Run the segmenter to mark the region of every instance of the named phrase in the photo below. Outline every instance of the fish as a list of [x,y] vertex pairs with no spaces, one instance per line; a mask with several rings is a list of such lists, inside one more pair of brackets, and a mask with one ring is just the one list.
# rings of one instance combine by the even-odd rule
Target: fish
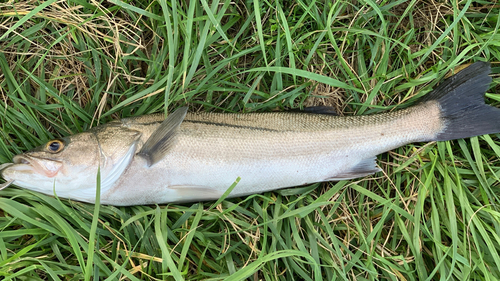
[[489,62],[476,62],[443,81],[432,91],[410,106],[396,111],[360,116],[336,116],[324,108],[307,112],[217,113],[189,113],[187,107],[178,108],[165,119],[163,113],[126,118],[97,126],[85,132],[52,140],[30,151],[14,156],[12,162],[0,166],[1,177],[7,182],[2,187],[11,185],[62,198],[95,204],[97,186],[99,178],[100,204],[121,206],[180,203],[218,200],[236,180],[237,184],[227,197],[239,197],[320,182],[346,180],[364,177],[381,171],[376,162],[377,155],[408,144],[418,142],[444,141],[500,132],[500,109],[485,104],[484,96],[491,83]]

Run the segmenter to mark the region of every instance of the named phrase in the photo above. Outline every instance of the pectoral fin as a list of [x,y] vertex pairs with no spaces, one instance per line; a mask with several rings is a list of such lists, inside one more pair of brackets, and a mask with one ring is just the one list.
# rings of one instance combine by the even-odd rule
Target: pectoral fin
[[357,165],[353,166],[349,171],[339,174],[336,175],[325,180],[337,181],[363,177],[369,175],[373,174],[382,170],[377,166],[375,161],[375,157],[372,158],[364,159],[360,161]]
[[167,154],[169,150],[175,142],[175,137],[177,130],[184,119],[186,115],[188,107],[181,107],[168,116],[161,124],[158,128],[149,138],[143,146],[138,154],[146,159],[149,166],[153,165],[159,161]]

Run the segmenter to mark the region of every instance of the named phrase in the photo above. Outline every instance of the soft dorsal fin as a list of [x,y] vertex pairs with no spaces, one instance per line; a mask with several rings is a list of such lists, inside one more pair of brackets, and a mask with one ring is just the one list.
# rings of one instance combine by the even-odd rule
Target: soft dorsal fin
[[141,149],[138,154],[143,157],[147,160],[148,166],[152,166],[163,158],[168,152],[170,148],[174,142],[174,138],[176,134],[177,130],[184,119],[186,115],[188,107],[181,107],[169,115],[161,124],[153,134],[149,138],[146,142]]

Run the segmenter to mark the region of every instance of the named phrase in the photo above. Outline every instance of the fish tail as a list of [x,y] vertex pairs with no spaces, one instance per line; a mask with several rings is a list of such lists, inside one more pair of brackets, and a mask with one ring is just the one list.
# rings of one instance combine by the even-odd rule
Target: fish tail
[[485,104],[484,99],[484,95],[490,84],[492,79],[489,75],[491,68],[489,62],[476,62],[443,82],[435,89],[424,97],[423,102],[432,101],[437,101],[440,109],[440,120],[444,125],[442,130],[436,134],[435,140],[442,141],[465,138],[487,134],[500,133],[500,109]]

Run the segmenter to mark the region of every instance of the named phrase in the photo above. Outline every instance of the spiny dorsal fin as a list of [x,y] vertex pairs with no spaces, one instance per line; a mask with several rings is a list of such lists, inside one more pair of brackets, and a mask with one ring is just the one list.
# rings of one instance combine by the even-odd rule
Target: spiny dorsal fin
[[168,116],[161,124],[158,128],[149,138],[143,146],[138,154],[143,157],[147,160],[148,166],[152,166],[163,158],[168,152],[171,146],[173,145],[176,132],[186,115],[188,107],[181,107]]

